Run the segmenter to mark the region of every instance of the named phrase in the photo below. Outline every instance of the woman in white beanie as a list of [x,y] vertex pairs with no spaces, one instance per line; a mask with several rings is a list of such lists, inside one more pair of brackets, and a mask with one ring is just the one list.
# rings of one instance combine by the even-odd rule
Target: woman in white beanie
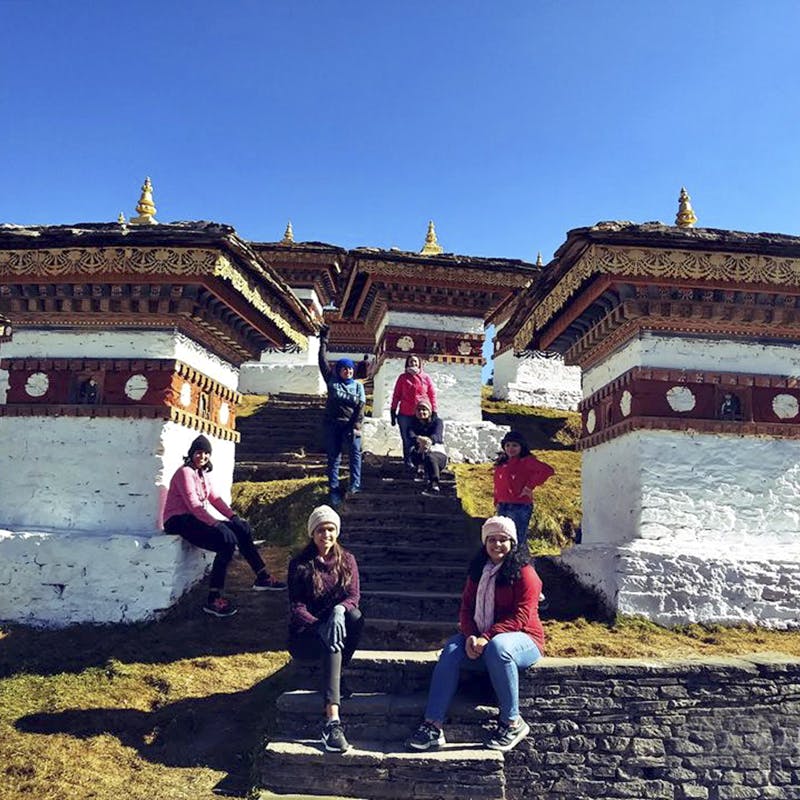
[[532,666],[544,652],[544,633],[538,614],[538,601],[542,586],[541,580],[518,548],[516,526],[511,518],[496,516],[488,519],[482,527],[482,547],[470,564],[459,615],[459,632],[446,642],[433,673],[424,720],[407,743],[410,749],[423,750],[440,747],[446,743],[442,727],[447,711],[457,689],[460,669],[488,672],[499,703],[499,721],[485,741],[485,747],[505,752],[515,747],[531,730],[519,713],[519,670]]
[[350,748],[340,722],[339,709],[341,702],[342,667],[348,664],[357,648],[364,622],[358,606],[360,599],[359,571],[355,557],[339,544],[340,516],[331,506],[323,505],[314,509],[309,518],[307,527],[310,541],[303,551],[290,561],[288,572],[290,611],[288,649],[294,659],[321,661],[325,722],[322,733],[322,743],[328,752],[344,752]]

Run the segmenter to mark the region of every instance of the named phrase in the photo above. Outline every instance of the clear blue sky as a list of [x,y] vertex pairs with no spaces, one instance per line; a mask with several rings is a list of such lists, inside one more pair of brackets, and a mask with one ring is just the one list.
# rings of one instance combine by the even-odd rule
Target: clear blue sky
[[800,45],[800,4],[794,0],[686,2],[557,0],[352,2],[317,0],[150,2],[0,0],[0,173],[3,177],[0,221],[25,224],[115,220],[120,210],[132,214],[144,175],[152,176],[160,221],[207,219],[232,224],[246,239],[277,240],[291,217],[297,239],[418,250],[431,217],[445,250],[468,254],[534,259],[539,249],[548,260],[568,229],[608,219],[673,221],[681,184],[689,189],[701,226],[800,233]]

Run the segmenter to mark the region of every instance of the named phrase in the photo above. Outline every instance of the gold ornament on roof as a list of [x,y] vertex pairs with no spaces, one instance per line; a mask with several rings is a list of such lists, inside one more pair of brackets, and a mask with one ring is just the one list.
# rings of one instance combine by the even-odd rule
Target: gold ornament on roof
[[540,267],[544,266],[541,252],[540,251],[537,253],[536,266]]
[[443,248],[439,245],[433,221],[429,221],[424,245],[419,254],[428,255],[434,255],[443,253]]
[[676,224],[678,227],[687,228],[693,227],[697,220],[691,204],[691,198],[683,186],[680,191],[679,202],[679,209],[676,218]]
[[147,176],[142,187],[139,201],[136,207],[139,216],[130,218],[130,224],[134,225],[153,224],[158,224],[154,217],[156,212],[156,208],[153,202],[151,179]]
[[118,224],[123,225],[127,224],[126,223],[126,219],[124,213],[121,211],[118,216],[117,220]]
[[283,244],[290,245],[294,243],[294,237],[292,225],[291,220],[288,220],[286,228],[283,237],[280,243]]

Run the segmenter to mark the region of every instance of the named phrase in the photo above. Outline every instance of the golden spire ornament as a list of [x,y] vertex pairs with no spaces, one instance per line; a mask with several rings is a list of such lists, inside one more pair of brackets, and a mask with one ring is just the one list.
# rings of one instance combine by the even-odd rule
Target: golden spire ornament
[[429,221],[424,245],[419,254],[428,255],[434,255],[443,253],[443,248],[439,245],[433,221]]
[[146,177],[145,181],[142,187],[139,201],[136,207],[139,216],[133,217],[128,221],[133,225],[146,225],[158,224],[154,217],[156,212],[156,208],[153,202],[152,189],[152,185],[149,177]]
[[290,245],[294,243],[294,237],[292,225],[291,220],[288,220],[286,228],[283,237],[280,243],[286,245]]
[[117,220],[118,224],[123,225],[127,224],[126,223],[126,219],[124,213],[121,211],[118,216]]
[[541,252],[540,251],[537,253],[536,266],[538,267],[542,267],[544,266]]
[[693,210],[691,203],[691,199],[685,188],[681,187],[679,199],[679,207],[675,222],[678,227],[685,228],[692,228],[697,221],[697,218]]

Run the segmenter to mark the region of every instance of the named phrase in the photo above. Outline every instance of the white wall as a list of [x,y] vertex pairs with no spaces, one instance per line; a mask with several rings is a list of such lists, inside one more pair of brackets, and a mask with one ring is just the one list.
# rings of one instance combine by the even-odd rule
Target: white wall
[[[430,376],[435,388],[439,415],[445,420],[474,423],[482,421],[480,402],[482,385],[480,365],[453,364],[426,362],[423,370]],[[405,358],[386,358],[374,378],[373,401],[373,416],[388,419],[390,405],[396,379],[405,370]]]
[[562,357],[547,357],[542,354],[536,354],[523,358],[515,357],[512,350],[508,350],[494,358],[493,396],[514,404],[570,410],[575,409],[582,396],[581,387],[581,371],[579,367],[565,365]]
[[583,395],[587,397],[630,369],[637,366],[677,369],[702,370],[792,376],[800,376],[800,347],[793,345],[771,344],[761,344],[757,342],[722,340],[698,337],[674,337],[645,333],[639,338],[631,341],[600,364],[586,371],[583,377]]
[[104,534],[89,535],[73,534],[67,536],[56,534],[0,531],[0,620],[51,626],[62,626],[79,622],[107,623],[136,622],[154,618],[167,609],[203,574],[210,559],[210,555],[185,543],[180,537],[165,535],[145,536],[119,535],[109,526]]

